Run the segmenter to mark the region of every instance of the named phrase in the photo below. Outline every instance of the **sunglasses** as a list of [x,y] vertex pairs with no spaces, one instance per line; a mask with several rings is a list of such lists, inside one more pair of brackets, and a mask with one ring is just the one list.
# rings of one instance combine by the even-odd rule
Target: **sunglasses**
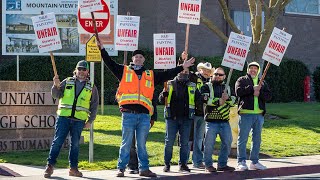
[[80,71],[86,71],[87,69],[82,67],[78,67],[77,70]]
[[214,73],[215,76],[224,76],[226,74]]

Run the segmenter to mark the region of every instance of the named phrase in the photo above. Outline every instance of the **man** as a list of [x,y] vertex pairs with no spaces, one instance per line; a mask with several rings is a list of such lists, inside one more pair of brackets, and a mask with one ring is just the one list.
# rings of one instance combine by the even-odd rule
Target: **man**
[[189,70],[185,70],[177,75],[173,80],[168,82],[168,93],[166,89],[160,94],[159,99],[162,103],[167,96],[167,104],[165,108],[166,133],[165,140],[165,145],[164,156],[165,166],[163,170],[165,172],[170,172],[170,162],[172,158],[173,147],[177,133],[179,131],[180,145],[179,171],[184,172],[190,172],[188,165],[187,167],[189,148],[188,143],[190,134],[191,126],[193,122],[195,107],[195,100],[196,84],[189,81]]
[[[197,98],[195,103],[195,115],[191,133],[193,140],[193,152],[192,157],[193,167],[195,168],[199,168],[203,169],[205,167],[203,163],[203,156],[202,147],[205,131],[205,125],[203,108],[203,104],[201,98]],[[210,80],[210,77],[214,70],[212,67],[211,63],[207,62],[203,63],[199,63],[197,66],[197,70],[198,72],[190,74],[190,81],[196,83],[197,90],[200,94],[200,90],[202,86]]]
[[153,112],[152,100],[155,86],[174,77],[177,74],[183,70],[193,65],[194,58],[184,62],[182,66],[177,66],[176,68],[163,72],[154,72],[143,67],[145,59],[143,50],[137,50],[133,52],[132,60],[132,64],[128,66],[116,63],[111,58],[101,44],[98,42],[101,52],[102,57],[104,62],[120,82],[116,97],[119,105],[120,110],[122,113],[122,143],[119,152],[119,158],[117,167],[118,169],[117,177],[123,177],[125,169],[129,161],[130,152],[130,148],[132,141],[133,134],[136,134],[137,145],[139,165],[139,175],[147,177],[156,177],[156,174],[149,170],[149,162],[146,147],[146,142],[150,127],[150,116]]
[[[228,157],[230,153],[232,140],[232,135],[231,128],[229,122],[230,107],[234,106],[235,97],[230,98],[226,90],[225,91],[226,87],[224,83],[225,76],[225,71],[220,67],[215,70],[213,76],[213,81],[205,84],[201,89],[201,94],[205,103],[205,111],[206,131],[204,145],[204,152],[205,172],[216,172],[216,170],[221,171],[233,171],[236,169],[227,165]],[[213,162],[212,157],[215,143],[217,135],[219,135],[221,142],[221,146],[218,159],[218,164],[217,169],[213,167]]]
[[89,67],[86,61],[83,60],[78,62],[73,77],[69,77],[65,79],[60,83],[59,77],[55,76],[53,80],[54,84],[51,90],[52,98],[59,99],[59,103],[57,113],[57,120],[55,128],[55,135],[50,150],[46,168],[44,175],[45,178],[49,178],[53,173],[53,167],[55,164],[61,148],[68,134],[70,134],[70,139],[71,139],[69,151],[69,161],[70,165],[69,176],[73,176],[82,177],[82,173],[78,169],[79,142],[83,128],[89,128],[92,122],[95,120],[99,102],[99,98],[98,91],[95,85],[90,82],[89,77]]
[[[138,162],[138,158],[136,150],[136,141],[135,134],[133,134],[133,137],[130,152],[130,157],[128,165],[129,174],[137,174],[139,173]],[[154,108],[154,112],[152,116],[151,115],[150,124],[150,130],[153,127],[154,123],[157,119],[157,110],[156,105],[157,107],[157,101],[158,97],[154,95],[152,102],[153,108]]]
[[249,169],[246,163],[246,146],[248,139],[249,134],[252,129],[252,143],[250,155],[251,164],[250,165],[250,169],[256,169],[263,170],[267,168],[259,162],[259,156],[261,140],[261,134],[264,121],[264,115],[266,112],[265,102],[271,99],[271,93],[266,83],[264,81],[260,87],[258,75],[260,71],[260,66],[257,62],[253,62],[248,65],[247,75],[240,77],[235,84],[235,88],[236,94],[239,99],[238,105],[239,123],[239,132],[237,146],[237,155],[238,163],[237,170],[242,171]]

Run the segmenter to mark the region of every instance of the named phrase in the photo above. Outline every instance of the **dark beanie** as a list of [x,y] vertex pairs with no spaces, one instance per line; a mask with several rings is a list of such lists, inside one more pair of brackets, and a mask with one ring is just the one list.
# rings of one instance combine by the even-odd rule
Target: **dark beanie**
[[133,56],[135,56],[137,54],[142,54],[140,55],[145,56],[144,52],[143,51],[138,49],[139,50],[135,50],[132,55]]

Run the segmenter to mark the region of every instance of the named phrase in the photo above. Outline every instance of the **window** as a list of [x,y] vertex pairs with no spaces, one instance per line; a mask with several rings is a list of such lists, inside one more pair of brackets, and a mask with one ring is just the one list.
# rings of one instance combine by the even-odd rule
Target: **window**
[[292,0],[286,7],[285,9],[286,13],[291,14],[311,15],[313,15],[320,16],[320,0]]
[[[248,36],[252,36],[252,31],[250,21],[251,17],[250,16],[250,12],[246,11],[233,11],[232,14],[232,19],[233,19],[235,23],[239,30],[240,29],[243,33],[244,31],[244,35]],[[262,30],[264,27],[264,12],[262,12]]]

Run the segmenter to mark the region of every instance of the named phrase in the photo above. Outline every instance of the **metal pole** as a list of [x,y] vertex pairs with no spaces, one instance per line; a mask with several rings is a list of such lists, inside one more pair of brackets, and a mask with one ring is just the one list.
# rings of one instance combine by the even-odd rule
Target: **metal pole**
[[101,114],[104,115],[104,64],[102,60],[101,65]]
[[[93,153],[94,145],[94,138],[93,133],[94,123],[91,123],[90,132],[89,150],[89,163],[92,163],[93,161],[94,151]],[[94,62],[90,62],[90,77],[91,83],[94,83]]]
[[17,75],[16,73],[17,78],[16,76],[18,82],[19,80],[19,55],[17,55],[16,63],[17,65],[17,70],[16,68],[17,72],[16,71]]

